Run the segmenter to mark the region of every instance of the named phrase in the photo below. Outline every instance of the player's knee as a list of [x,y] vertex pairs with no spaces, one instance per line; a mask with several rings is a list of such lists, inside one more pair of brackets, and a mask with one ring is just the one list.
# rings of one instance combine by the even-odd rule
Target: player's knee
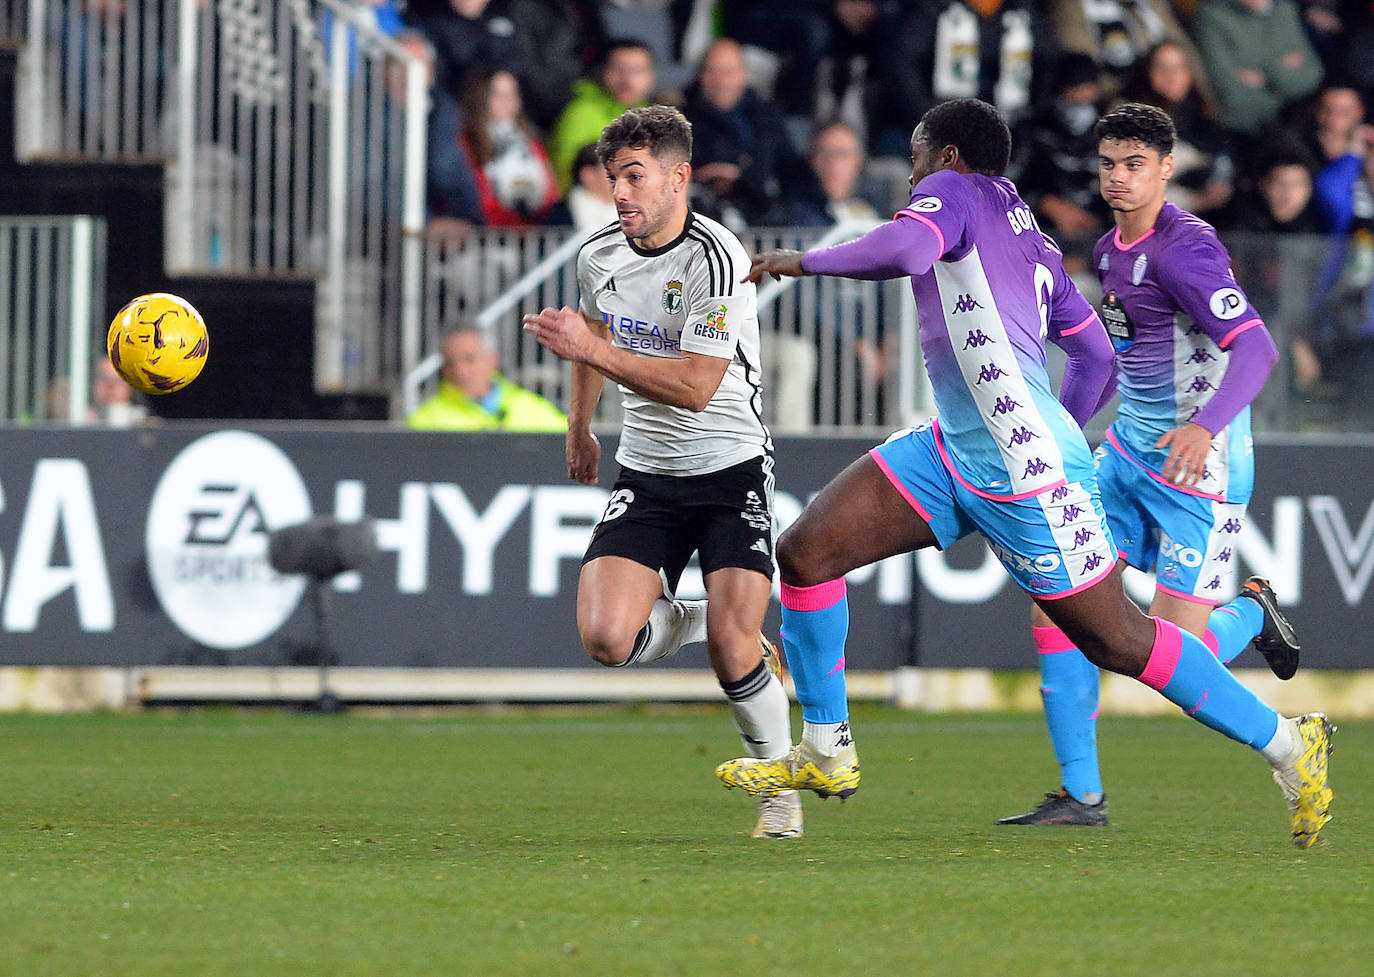
[[604,625],[598,625],[582,629],[582,641],[585,651],[592,660],[606,667],[617,667],[625,663],[632,652],[637,632],[619,627]]
[[793,587],[806,587],[826,582],[829,578],[818,574],[808,553],[805,537],[790,529],[783,532],[779,538],[775,550],[775,555],[779,570],[781,582]]

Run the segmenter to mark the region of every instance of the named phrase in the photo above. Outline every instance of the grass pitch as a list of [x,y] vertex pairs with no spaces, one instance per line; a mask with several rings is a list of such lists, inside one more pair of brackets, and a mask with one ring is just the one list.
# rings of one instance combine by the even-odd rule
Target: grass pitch
[[1285,807],[1262,759],[1181,719],[1105,719],[1100,730],[1113,824],[1109,829],[995,829],[995,818],[1028,809],[1056,779],[1039,717],[925,717],[877,707],[855,710],[864,787],[847,805],[807,796],[804,840],[752,841],[753,799],[720,787],[711,769],[740,748],[723,707],[467,712],[437,718],[297,715],[279,712],[200,711],[122,716],[0,717],[0,971],[7,975],[590,975],[1217,974],[1369,975],[1373,962],[1374,724],[1342,723],[1332,766],[1336,818],[1315,850],[1301,853],[1288,844]]

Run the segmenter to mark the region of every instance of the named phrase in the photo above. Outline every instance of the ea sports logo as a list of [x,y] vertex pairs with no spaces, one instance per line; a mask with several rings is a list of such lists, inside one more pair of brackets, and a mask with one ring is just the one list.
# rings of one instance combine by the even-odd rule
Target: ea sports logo
[[306,584],[303,578],[278,575],[270,566],[267,555],[269,531],[310,518],[312,511],[306,487],[291,460],[269,440],[248,432],[224,430],[192,441],[166,468],[151,498],[145,535],[146,557],[153,586],[163,610],[186,635],[211,648],[234,649],[255,645],[272,634],[293,614]]

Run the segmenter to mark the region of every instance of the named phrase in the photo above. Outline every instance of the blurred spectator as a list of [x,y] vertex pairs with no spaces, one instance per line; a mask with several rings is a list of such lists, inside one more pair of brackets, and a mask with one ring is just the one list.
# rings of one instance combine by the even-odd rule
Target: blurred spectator
[[830,8],[835,5],[832,0],[730,0],[719,5],[724,34],[744,44],[766,49],[776,55],[780,61],[773,88],[774,95],[787,115],[809,120],[814,116],[818,66],[829,51],[831,40]]
[[[90,384],[89,403],[84,413],[84,424],[99,424],[120,428],[130,427],[141,423],[148,417],[148,410],[132,387],[125,383],[105,356],[99,356],[92,363]],[[45,411],[47,420],[66,422],[70,420],[70,385],[68,376],[59,376],[53,380],[46,393]]]
[[1312,157],[1299,143],[1280,139],[1259,158],[1256,185],[1238,198],[1228,239],[1238,279],[1257,308],[1262,309],[1266,324],[1280,349],[1288,350],[1255,403],[1256,419],[1271,427],[1290,429],[1294,394],[1309,403],[1316,397],[1322,370],[1314,347],[1312,290],[1326,250],[1322,239],[1315,234],[1317,226],[1313,205]]
[[1014,142],[1015,160],[1009,173],[1026,201],[1032,206],[1044,229],[1064,240],[1088,243],[1087,252],[1091,253],[1091,242],[1111,225],[1112,217],[1098,191],[1098,143],[1092,128],[1104,109],[1105,96],[1097,63],[1085,53],[1067,53],[1057,59],[1054,74],[1056,90],[1052,99],[1016,128]]
[[1291,0],[1202,0],[1196,15],[1194,33],[1221,106],[1221,123],[1234,132],[1253,137],[1275,122],[1282,110],[1315,90],[1323,78],[1323,66],[1304,33],[1296,4]]
[[[461,112],[457,99],[445,90],[434,85],[435,57],[432,45],[424,34],[416,30],[402,30],[395,38],[411,55],[422,60],[428,66],[427,89],[430,106],[427,124],[426,199],[428,217],[428,232],[434,239],[462,241],[483,219],[477,188],[477,178],[460,144]],[[392,97],[402,104],[406,96],[404,71],[400,61],[393,59],[387,65],[386,84]]]
[[1154,105],[1169,113],[1178,132],[1174,150],[1174,174],[1169,183],[1167,198],[1178,206],[1212,222],[1234,197],[1236,169],[1233,143],[1218,124],[1211,104],[1197,85],[1198,78],[1191,50],[1172,41],[1165,41],[1152,47],[1128,72],[1120,94],[1124,99]]
[[682,112],[693,125],[693,208],[737,229],[745,224],[757,224],[781,203],[784,180],[791,178],[801,165],[780,124],[778,106],[761,98],[750,86],[750,75],[737,40],[723,38],[712,43],[703,56],[697,80],[689,89]]
[[1366,108],[1359,91],[1343,85],[1336,84],[1323,87],[1314,104],[1311,146],[1317,152],[1320,165],[1314,180],[1314,193],[1319,231],[1344,235],[1369,194],[1370,181],[1367,176],[1366,139],[1362,131]]
[[1313,173],[1311,156],[1299,145],[1288,142],[1279,142],[1260,157],[1254,188],[1238,199],[1230,229],[1237,231],[1271,234],[1315,234],[1318,229],[1317,217],[1313,205]]
[[566,196],[551,209],[545,220],[546,224],[562,226],[572,225],[578,233],[588,234],[618,221],[618,214],[611,192],[611,185],[603,166],[597,158],[595,144],[588,144],[579,150],[572,167],[573,184]]
[[1370,56],[1374,48],[1374,4],[1367,0],[1344,0],[1340,17],[1341,29],[1335,49],[1324,55],[1330,69],[1328,73],[1367,93],[1374,92],[1374,56]]
[[519,83],[514,75],[504,70],[482,72],[472,77],[464,91],[461,144],[474,173],[483,220],[486,225],[505,227],[538,225],[559,198],[557,183],[543,146],[523,111]]
[[935,103],[958,97],[976,97],[995,105],[1013,125],[1026,115],[1050,82],[1047,59],[1053,52],[1033,0],[930,0],[905,7],[891,29],[884,28],[880,55],[869,65],[867,105],[874,120],[869,142],[875,153],[908,157],[910,132],[923,113]]
[[546,399],[511,382],[499,372],[500,360],[491,331],[468,319],[461,319],[445,333],[440,343],[444,363],[437,393],[414,410],[407,419],[408,427],[424,430],[473,431],[494,430],[534,432],[564,432],[567,426],[566,416]]
[[898,155],[905,159],[906,151],[899,146],[902,129],[908,133],[915,124],[903,116],[901,106],[886,105],[882,96],[870,91],[871,80],[876,77],[874,68],[883,56],[893,32],[901,29],[901,4],[892,0],[837,0],[833,5],[830,56],[822,66],[817,105],[818,117],[845,121],[866,142],[871,131],[875,140],[884,139],[902,151]]
[[1056,40],[1061,51],[1082,53],[1092,57],[1102,70],[1108,94],[1116,94],[1135,63],[1163,41],[1170,41],[1183,50],[1191,63],[1198,63],[1197,52],[1167,0],[1048,0],[1047,16],[1053,25]]
[[581,42],[572,12],[566,5],[535,0],[409,0],[407,14],[432,42],[437,53],[438,85],[460,99],[463,80],[474,70],[506,69],[516,76],[521,83],[529,116],[542,128],[549,125],[568,101],[572,84],[581,72]]
[[572,85],[572,97],[555,124],[550,137],[550,154],[554,170],[563,189],[570,187],[572,162],[580,148],[598,140],[604,127],[629,108],[645,104],[656,86],[651,51],[642,41],[616,38],[608,42],[596,70],[596,80],[580,79]]
[[809,159],[811,179],[798,185],[783,204],[777,223],[786,226],[823,227],[850,221],[877,221],[881,219],[873,203],[861,195],[860,187],[865,158],[863,147],[853,128],[844,122],[832,122],[818,129],[813,139]]

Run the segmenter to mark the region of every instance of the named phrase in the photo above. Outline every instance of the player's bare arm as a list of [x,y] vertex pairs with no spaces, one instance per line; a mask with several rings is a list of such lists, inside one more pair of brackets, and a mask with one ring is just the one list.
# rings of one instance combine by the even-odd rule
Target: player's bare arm
[[[572,368],[568,431],[566,437],[566,455],[569,477],[581,484],[596,485],[599,479],[600,444],[590,428],[604,384],[604,377],[585,363],[573,363]],[[605,324],[588,320],[588,325],[594,335],[604,339],[608,332]]]
[[766,273],[777,279],[785,277],[803,277],[806,273],[802,266],[802,258],[803,252],[794,250],[773,250],[761,254],[753,258],[750,269],[740,283],[758,284]]
[[616,347],[606,337],[593,334],[592,325],[581,313],[567,307],[560,309],[547,308],[538,313],[523,317],[525,328],[535,334],[540,343],[557,355],[572,362],[586,364],[606,378],[622,384],[645,397],[666,405],[694,411],[704,410],[718,389],[729,365],[728,359],[684,351],[680,358],[644,357]]
[[1175,484],[1185,487],[1194,487],[1202,478],[1206,459],[1210,450],[1213,433],[1200,425],[1191,422],[1166,432],[1156,443],[1157,448],[1169,448],[1169,453],[1163,468],[1163,475]]

